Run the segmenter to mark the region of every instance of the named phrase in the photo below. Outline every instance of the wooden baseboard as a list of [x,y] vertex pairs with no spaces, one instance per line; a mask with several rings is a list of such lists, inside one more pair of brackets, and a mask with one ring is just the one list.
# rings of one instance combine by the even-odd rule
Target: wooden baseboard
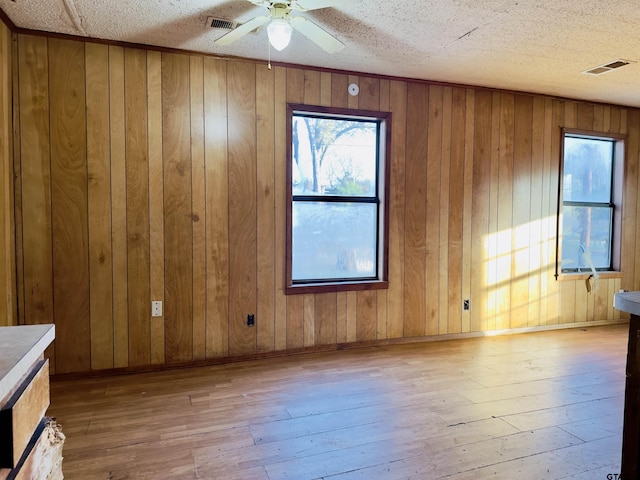
[[364,341],[358,342],[333,344],[243,355],[222,357],[195,361],[167,364],[150,365],[109,369],[87,372],[56,374],[51,377],[51,381],[58,381],[143,373],[186,368],[201,367],[272,358],[278,358],[297,355],[336,351],[361,348],[382,347],[392,345],[443,341],[505,335],[513,335],[566,329],[628,324],[628,319],[622,319],[618,321],[594,321],[508,329],[414,337],[406,337],[394,339]]

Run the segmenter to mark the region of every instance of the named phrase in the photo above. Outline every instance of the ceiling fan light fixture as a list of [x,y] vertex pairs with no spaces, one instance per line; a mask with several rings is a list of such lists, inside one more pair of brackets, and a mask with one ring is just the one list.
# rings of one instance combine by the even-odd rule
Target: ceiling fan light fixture
[[288,21],[283,19],[276,18],[271,21],[267,27],[267,32],[270,44],[277,50],[280,51],[287,47],[290,43],[292,32],[292,28]]

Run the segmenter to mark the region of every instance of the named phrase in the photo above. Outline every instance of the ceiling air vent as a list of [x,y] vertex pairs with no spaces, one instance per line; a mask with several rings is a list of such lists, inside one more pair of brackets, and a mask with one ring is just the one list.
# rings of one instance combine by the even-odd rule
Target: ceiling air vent
[[617,69],[630,63],[630,61],[622,60],[616,60],[606,64],[598,66],[588,70],[581,72],[585,74],[596,75],[600,75],[611,71]]
[[227,30],[233,30],[238,26],[238,22],[235,22],[210,16],[206,18],[207,20],[206,26],[210,28],[222,29]]

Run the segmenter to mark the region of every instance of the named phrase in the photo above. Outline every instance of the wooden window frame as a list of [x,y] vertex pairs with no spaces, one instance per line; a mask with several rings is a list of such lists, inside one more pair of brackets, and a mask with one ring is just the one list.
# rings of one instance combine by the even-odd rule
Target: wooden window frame
[[565,277],[571,277],[582,276],[591,274],[590,269],[572,270],[563,270],[562,265],[562,232],[564,199],[563,201],[564,171],[565,156],[564,152],[565,140],[566,136],[579,137],[590,139],[612,141],[614,145],[613,152],[611,205],[613,209],[611,243],[611,263],[610,268],[602,269],[596,269],[599,274],[604,276],[611,275],[617,276],[621,270],[622,219],[624,175],[624,167],[626,163],[626,144],[628,139],[628,135],[612,133],[569,128],[561,128],[561,139],[559,165],[558,200],[556,222],[556,250],[555,277],[557,281]]
[[[356,109],[350,109],[299,104],[287,104],[286,126],[287,130],[286,147],[286,274],[285,294],[300,294],[384,289],[388,288],[389,188],[391,144],[391,113]],[[377,278],[364,280],[350,279],[313,283],[298,283],[293,281],[292,274],[292,215],[293,199],[292,176],[293,155],[292,148],[292,119],[294,115],[299,113],[321,117],[350,119],[375,120],[382,126],[378,140],[378,147],[379,161],[377,173],[378,180],[377,193],[379,208],[377,237],[378,245],[376,258],[377,262]]]

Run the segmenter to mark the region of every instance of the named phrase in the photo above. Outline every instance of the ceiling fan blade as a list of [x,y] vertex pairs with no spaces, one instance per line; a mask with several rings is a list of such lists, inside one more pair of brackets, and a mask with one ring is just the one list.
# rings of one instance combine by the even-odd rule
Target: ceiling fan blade
[[290,25],[329,53],[336,53],[340,51],[344,48],[344,44],[336,38],[314,23],[306,18],[301,16],[299,17],[290,17]]
[[267,23],[272,18],[269,16],[257,16],[213,41],[218,45],[228,45]]
[[325,8],[334,7],[339,7],[348,4],[357,3],[361,3],[362,0],[299,0],[292,2],[292,8],[296,10],[307,11]]

